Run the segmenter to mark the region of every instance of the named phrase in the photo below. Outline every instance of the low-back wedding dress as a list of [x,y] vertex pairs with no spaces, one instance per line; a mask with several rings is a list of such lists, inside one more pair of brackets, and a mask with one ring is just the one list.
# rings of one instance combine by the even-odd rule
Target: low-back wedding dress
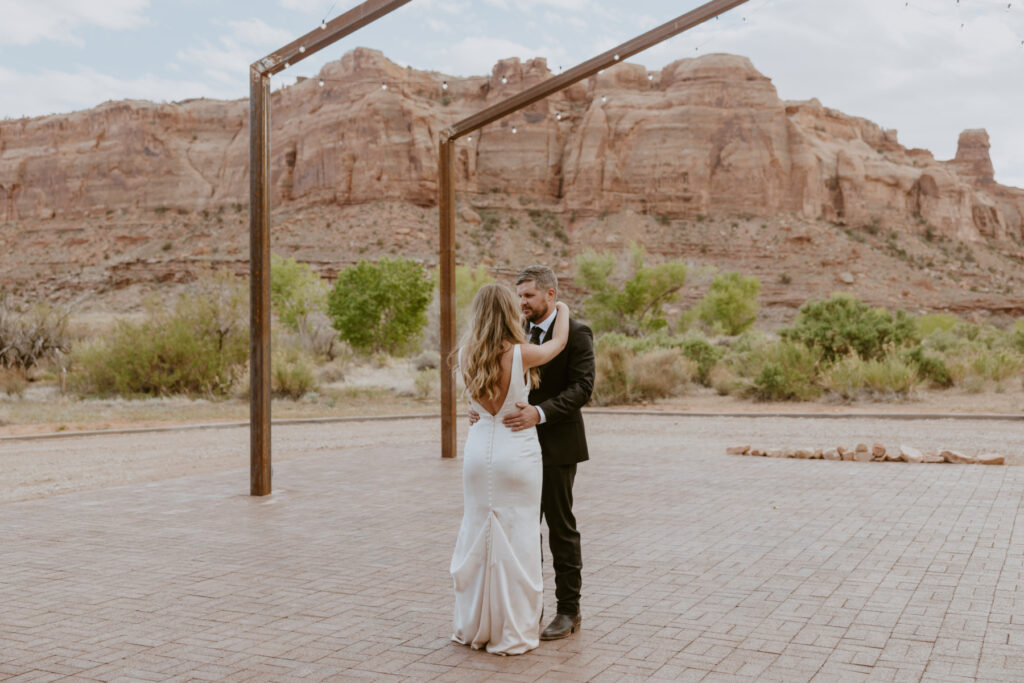
[[463,469],[464,513],[450,569],[454,581],[455,597],[453,640],[494,654],[520,654],[538,647],[543,587],[540,533],[540,504],[543,469],[541,451],[535,428],[514,432],[502,424],[503,415],[516,409],[515,402],[527,403],[529,388],[523,367],[520,345],[513,349],[512,371],[507,394],[498,414],[492,415],[474,399],[472,406],[481,419],[470,427],[465,445]]

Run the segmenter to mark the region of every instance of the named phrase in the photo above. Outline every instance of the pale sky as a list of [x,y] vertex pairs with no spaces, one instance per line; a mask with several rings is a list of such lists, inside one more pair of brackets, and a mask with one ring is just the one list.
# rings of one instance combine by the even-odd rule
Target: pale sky
[[[655,70],[676,59],[714,52],[742,53],[773,81],[783,99],[819,98],[824,105],[898,129],[901,144],[930,149],[940,160],[954,156],[960,130],[985,127],[990,134],[997,181],[1024,188],[1024,0],[753,0],[713,21],[631,59]],[[107,100],[135,98],[168,102],[200,96],[233,99],[248,96],[247,64],[359,3],[349,0],[0,0],[0,116],[16,118],[89,108]],[[553,71],[574,65],[701,4],[699,0],[414,0],[403,8],[275,77],[275,87],[309,74],[357,46],[374,47],[399,64],[456,75],[487,74],[498,58],[545,56]]]

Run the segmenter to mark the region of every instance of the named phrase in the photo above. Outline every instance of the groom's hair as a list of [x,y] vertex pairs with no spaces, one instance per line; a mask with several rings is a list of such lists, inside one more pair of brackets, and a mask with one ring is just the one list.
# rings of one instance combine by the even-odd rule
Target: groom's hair
[[517,287],[521,284],[528,281],[532,281],[538,289],[546,291],[553,289],[557,295],[558,285],[557,278],[554,272],[549,267],[541,265],[532,265],[523,269],[518,276],[515,282]]

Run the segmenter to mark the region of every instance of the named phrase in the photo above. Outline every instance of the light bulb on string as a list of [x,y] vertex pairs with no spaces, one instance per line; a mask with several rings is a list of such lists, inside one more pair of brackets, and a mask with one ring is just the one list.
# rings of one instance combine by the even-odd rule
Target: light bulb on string
[[556,116],[556,120],[561,121],[562,119],[562,115],[561,113],[557,113]]
[[322,88],[323,87],[325,86],[325,81],[322,79],[321,78],[318,82],[318,86]]
[[513,126],[511,130],[512,135],[513,134],[517,134],[517,127]]
[[290,67],[290,63],[286,61],[284,64],[284,68],[287,69]]
[[324,19],[321,21],[320,28],[322,29],[326,29],[326,25],[327,25],[326,19]]
[[445,90],[447,90],[449,86],[448,85],[447,81],[443,81],[442,85],[442,89]]
[[301,46],[300,44],[299,51],[300,53],[304,53],[306,50],[305,46]]
[[652,74],[648,74],[647,78],[649,81],[653,81],[654,77],[654,75]]
[[473,138],[471,137],[473,136],[468,136],[466,141],[471,143]]
[[507,84],[508,83],[508,79],[506,76],[502,76],[501,81],[503,84]]
[[620,58],[618,54],[617,53],[613,55],[613,60],[615,61],[619,61]]
[[604,94],[601,98],[602,103],[606,103],[607,101],[607,96],[604,96]]
[[384,91],[385,91],[388,89],[388,85],[384,82],[382,82],[381,86],[381,90]]

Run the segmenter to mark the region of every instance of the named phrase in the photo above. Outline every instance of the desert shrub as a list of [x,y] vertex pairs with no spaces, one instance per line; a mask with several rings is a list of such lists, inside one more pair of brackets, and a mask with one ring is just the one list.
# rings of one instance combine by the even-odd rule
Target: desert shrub
[[733,370],[731,367],[725,364],[716,364],[709,371],[707,377],[707,384],[715,390],[718,394],[723,396],[746,392],[748,385]]
[[401,258],[385,259],[375,262],[362,261],[340,273],[334,287],[328,295],[328,311],[340,336],[358,351],[403,354],[416,349],[427,321],[426,310],[430,302],[434,283],[418,262]]
[[27,369],[38,365],[42,361],[66,354],[70,348],[70,338],[68,332],[68,324],[69,309],[40,304],[26,308],[17,308],[6,294],[0,297],[0,367]]
[[823,388],[847,400],[856,399],[865,385],[864,372],[864,362],[854,353],[825,367],[820,373],[819,382]]
[[919,381],[916,368],[913,363],[905,360],[898,353],[889,353],[882,357],[875,359],[870,359],[864,362],[863,376],[865,387],[879,394],[895,394],[899,396],[908,396]]
[[415,394],[419,400],[436,399],[440,397],[440,369],[436,367],[419,370],[414,380]]
[[1010,332],[1010,340],[1013,347],[1020,352],[1024,354],[1024,318],[1017,320]]
[[576,261],[578,283],[590,293],[583,306],[583,313],[596,333],[616,331],[632,336],[667,328],[668,322],[663,311],[664,305],[676,300],[679,291],[685,283],[687,268],[682,262],[670,262],[658,265],[646,265],[644,249],[633,243],[627,276],[620,278],[615,277],[617,260],[614,254],[607,252],[599,254],[589,250]]
[[809,302],[802,307],[794,325],[781,331],[783,338],[803,343],[807,346],[820,349],[826,361],[832,361],[852,353],[866,359],[878,358],[885,354],[887,347],[899,348],[916,341],[914,321],[905,311],[899,310],[894,314],[882,308],[872,308],[859,300],[845,294],[835,294],[830,299]]
[[917,316],[914,320],[915,327],[918,335],[922,339],[936,332],[946,332],[950,330],[959,322],[959,318],[953,314],[945,313],[940,313],[936,314],[926,314]]
[[705,386],[709,386],[709,373],[724,354],[725,350],[714,346],[702,337],[689,336],[681,339],[677,344],[685,356],[696,364],[697,378],[699,382]]
[[300,399],[308,393],[318,389],[318,384],[314,372],[314,363],[302,349],[294,345],[286,344],[273,350],[271,364],[271,391],[273,396],[281,398]]
[[763,345],[756,353],[754,358],[747,360],[760,366],[752,382],[751,392],[757,399],[774,401],[787,400],[808,400],[821,394],[816,382],[819,364],[822,357],[821,351],[815,347],[808,347],[801,343],[785,340]]
[[25,375],[24,369],[19,367],[6,367],[0,366],[0,392],[10,396],[22,397],[28,386],[28,381]]
[[596,376],[594,394],[594,402],[599,405],[626,404],[649,401],[679,394],[696,375],[696,364],[685,357],[678,348],[656,348],[637,351],[613,336],[606,336],[599,339],[596,357]]
[[761,289],[761,284],[757,277],[744,277],[734,271],[717,275],[713,280],[707,293],[696,308],[697,317],[709,327],[717,332],[729,335],[737,335],[750,328],[756,320],[757,312],[760,306],[758,299]]
[[165,310],[151,303],[145,319],[140,322],[119,321],[105,336],[79,346],[72,355],[71,386],[80,393],[106,396],[113,395],[127,396],[180,394],[224,396],[242,372],[249,355],[246,290],[228,274],[201,279],[192,292],[182,295],[174,307]]
[[948,388],[954,383],[944,359],[927,355],[923,346],[919,345],[905,351],[905,358],[916,367],[917,374],[923,380],[928,382],[933,386],[941,388]]

